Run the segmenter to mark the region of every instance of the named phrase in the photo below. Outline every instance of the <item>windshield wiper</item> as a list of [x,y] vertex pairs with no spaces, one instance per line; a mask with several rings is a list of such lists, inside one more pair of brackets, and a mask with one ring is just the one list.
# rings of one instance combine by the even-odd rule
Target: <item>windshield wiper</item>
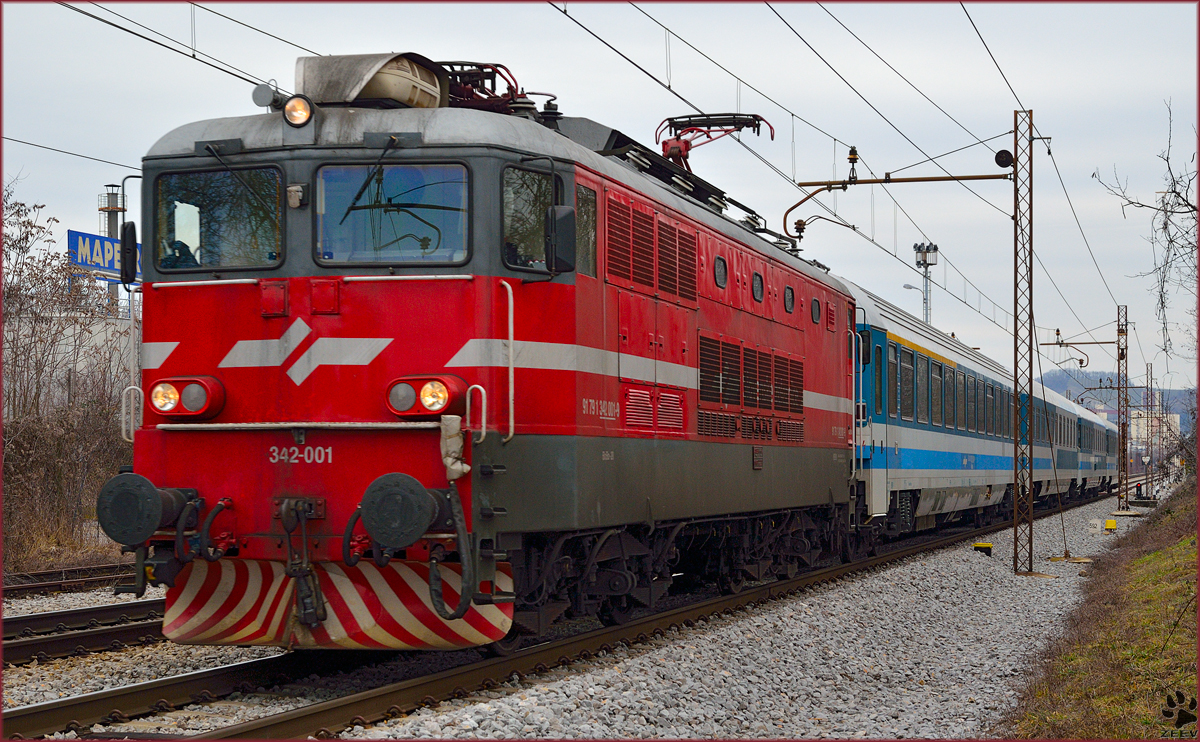
[[372,179],[376,176],[377,172],[381,171],[383,159],[391,148],[397,143],[397,136],[389,136],[388,141],[372,169],[368,172],[367,176],[360,187],[338,223],[340,227],[346,219],[364,193]]
[[395,211],[409,209],[426,209],[459,212],[466,212],[467,208],[436,204],[430,204],[386,201],[382,203],[374,203],[348,207],[348,211],[367,210],[374,210]]
[[221,158],[216,149],[212,144],[206,144],[205,149],[214,156],[227,172],[234,176],[238,181],[266,210],[271,216],[272,220],[278,228],[277,212],[278,206],[273,208],[265,201],[261,195],[257,192],[234,170]]

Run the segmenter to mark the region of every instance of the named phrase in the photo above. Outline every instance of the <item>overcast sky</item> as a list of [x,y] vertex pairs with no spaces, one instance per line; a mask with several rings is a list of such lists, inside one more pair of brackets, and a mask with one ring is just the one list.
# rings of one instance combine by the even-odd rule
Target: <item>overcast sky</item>
[[[1035,158],[1034,247],[1066,302],[1040,268],[1035,271],[1036,324],[1087,340],[1085,325],[1100,340],[1113,340],[1116,303],[1128,304],[1132,323],[1130,374],[1136,381],[1151,360],[1159,383],[1176,388],[1194,385],[1196,363],[1176,331],[1176,359],[1161,356],[1151,280],[1150,214],[1128,212],[1091,176],[1118,177],[1145,200],[1161,189],[1169,101],[1174,112],[1175,154],[1181,164],[1195,153],[1197,97],[1197,6],[1193,4],[966,4],[914,4],[779,4],[774,7],[791,28],[765,4],[567,4],[570,19],[550,4],[216,4],[209,6],[137,3],[74,6],[177,48],[158,34],[291,91],[297,55],[332,54],[415,51],[436,60],[488,61],[506,64],[526,90],[555,93],[564,115],[591,117],[653,147],[654,129],[666,117],[693,113],[687,104],[576,25],[577,20],[705,112],[758,112],[775,126],[776,135],[743,140],[784,175],[775,172],[734,141],[724,140],[693,151],[693,170],[781,228],[783,212],[803,195],[788,181],[845,178],[849,143],[878,176],[967,145],[976,145],[938,161],[955,175],[996,173],[992,149],[1012,149],[1014,98],[997,64],[1050,146],[1038,145]],[[251,84],[59,5],[3,4],[3,134],[9,137],[136,167],[157,138],[188,121],[261,112],[251,101]],[[815,221],[803,238],[804,255],[920,316],[919,275],[912,270],[912,244],[932,240],[943,254],[932,296],[933,323],[1012,367],[1012,340],[1001,327],[1012,308],[1012,183],[984,180],[967,189],[956,183],[892,185],[889,192],[866,186],[816,198],[860,230]],[[137,172],[4,140],[3,176],[20,178],[18,198],[46,205],[64,245],[66,229],[98,232],[97,196],[110,184]],[[1115,364],[1104,347],[1092,346],[1090,370],[1110,371]],[[935,164],[906,169],[903,175],[941,175]],[[1191,326],[1180,298],[1170,319]],[[1085,246],[1084,235],[1117,302],[1111,298]],[[825,212],[810,201],[792,218]],[[742,79],[744,84],[688,47],[688,43]],[[138,180],[130,180],[130,204],[138,204]],[[214,15],[207,7],[282,40]],[[1076,226],[1056,166],[1082,227]],[[1049,349],[1049,360],[1063,361],[1062,351]]]

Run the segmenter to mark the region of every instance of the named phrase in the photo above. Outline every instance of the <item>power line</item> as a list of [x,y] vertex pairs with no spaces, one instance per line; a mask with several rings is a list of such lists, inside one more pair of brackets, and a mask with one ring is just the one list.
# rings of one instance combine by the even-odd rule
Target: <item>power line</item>
[[[239,74],[229,65],[222,67],[189,54],[185,51],[168,45],[113,22],[90,13],[60,0],[56,0],[57,4],[112,27],[189,58],[230,75],[247,83],[256,84],[264,81],[256,78],[252,79],[243,75],[248,73]],[[176,43],[181,43],[176,41],[172,40]]]
[[1060,172],[1056,161],[1049,147],[1047,147],[1047,151],[1055,170],[1057,176],[1077,226],[1089,255],[1101,278],[1102,282],[1115,305],[1119,304],[1110,288],[1093,252],[1072,202]]
[[[1045,275],[1071,313],[1079,323],[1081,327],[1087,328],[1085,324],[1065,297],[1041,260],[1039,255],[1034,251],[1032,254]],[[1106,354],[1115,359],[1110,351],[1102,344],[1101,348]],[[1093,341],[1099,342],[1091,332],[1085,329],[1085,331]]]
[[317,56],[323,56],[317,52],[248,24],[196,3],[190,3],[195,7],[252,30]]
[[[798,119],[828,137],[835,142],[844,146],[849,146],[835,136],[824,131],[807,121],[798,116],[792,111],[781,103],[774,99],[746,81],[742,78],[726,68],[710,56],[685,39],[680,36],[674,31],[642,9],[631,2],[632,6],[661,28],[668,34],[678,39],[694,51],[743,85],[753,90],[767,100],[775,105],[794,118]],[[1010,314],[986,294],[972,281],[946,256],[945,260],[963,279],[965,283],[970,285],[982,297],[987,299],[995,308],[1000,308],[1002,313],[1006,316]],[[910,223],[922,236],[927,241],[931,241],[929,237],[921,227],[916,223],[914,219],[903,206],[901,206],[896,198],[884,184],[880,184],[885,193],[893,202]],[[792,179],[782,172],[751,148],[739,139],[737,141],[750,153],[782,177],[792,182]],[[832,211],[821,201],[817,200],[817,204],[841,223],[848,225],[842,218]],[[965,297],[961,299],[951,292],[948,287],[933,281],[933,283],[943,289],[946,293],[968,306]],[[873,177],[878,177],[874,172],[867,160],[860,155],[860,161],[865,168],[870,172]],[[886,253],[898,258],[898,256],[884,248],[873,240],[868,239],[868,241],[874,244]],[[1004,135],[1004,134],[989,138],[986,142]],[[802,193],[809,194],[806,190],[800,187]],[[663,85],[673,92],[675,91],[668,85]],[[946,155],[939,155],[936,157],[941,157]],[[1006,326],[1004,331],[1008,332]],[[582,25],[577,20],[577,24]]]
[[[262,83],[266,81],[204,52],[199,52],[195,47],[194,12],[193,8],[193,25],[192,29],[193,37],[191,47],[191,58],[195,59],[197,54],[212,60],[241,74],[246,75]],[[187,46],[181,42],[123,15],[101,5],[93,0],[88,0],[91,4],[105,11],[139,27],[181,46]]]
[[[548,1],[549,4],[594,38],[653,80],[666,90],[674,95],[698,113],[704,113],[701,109],[687,99],[677,91],[613,46],[578,20],[571,16],[563,9]],[[914,267],[884,247],[831,210],[828,206],[814,198],[816,203],[837,221],[847,227],[851,227],[853,232],[865,240],[874,245],[886,254],[894,258],[908,269],[918,275],[923,275]],[[807,196],[809,192],[800,187],[776,166],[768,161],[759,153],[738,138],[739,144],[758,160]],[[993,319],[984,314],[961,298],[949,291],[949,289],[933,280],[932,283],[945,291],[949,295],[1007,333],[1009,333],[1008,328],[998,323]],[[993,306],[999,308],[998,304],[984,294],[976,288],[981,297],[986,297]],[[956,267],[955,271],[962,275]],[[969,281],[964,274],[964,280]],[[870,167],[863,161],[864,166]],[[976,286],[971,282],[972,287]]]
[[877,53],[871,47],[844,24],[823,5],[817,1],[818,7],[825,11],[828,15],[878,59],[918,93],[970,136],[975,139],[977,144],[987,144],[930,98]]
[[140,172],[141,168],[136,167],[85,155],[60,149],[17,139],[7,136],[2,136],[4,140],[20,143],[29,146],[48,150],[80,158],[94,161]]
[[[1054,166],[1054,171],[1058,178],[1058,185],[1062,185],[1062,190],[1063,196],[1067,198],[1067,204],[1070,208],[1070,212],[1075,220],[1075,226],[1079,228],[1080,237],[1084,238],[1084,246],[1087,247],[1087,255],[1092,257],[1092,265],[1096,265],[1096,270],[1100,275],[1100,279],[1104,284],[1104,289],[1109,292],[1109,296],[1112,300],[1112,304],[1117,304],[1117,299],[1109,286],[1108,279],[1105,279],[1103,270],[1100,270],[1100,265],[1096,258],[1096,253],[1092,252],[1092,246],[1087,240],[1087,235],[1084,231],[1084,226],[1079,220],[1079,215],[1075,210],[1075,204],[1070,201],[1070,193],[1067,192],[1067,182],[1063,180],[1061,171],[1058,167],[1058,163],[1054,157],[1049,145],[1046,148],[1046,154],[1050,155],[1050,161]],[[991,53],[991,49],[988,45],[983,36],[979,31],[979,27],[971,16],[967,11],[967,7],[960,0],[959,5],[971,23],[971,27],[979,38],[979,42],[983,43],[983,47],[991,58],[992,64],[996,65],[996,71],[1000,73],[1000,77],[1004,79],[1004,84],[1008,85],[1008,89],[1013,95],[1018,105],[1023,111],[1025,108],[1025,104],[1021,103],[1021,99],[1013,88],[1013,84],[1008,82],[1008,77],[1000,66],[1000,62],[996,61],[996,55]],[[1046,277],[1054,288],[1074,317],[1079,320],[1080,327],[1084,327],[1084,322],[1079,317],[1074,308],[1060,290],[1054,280],[1049,271],[1042,262],[1042,258],[1038,257],[1037,252],[1034,252],[1032,257],[1037,258],[1038,263]],[[1112,358],[1112,354],[1107,347],[1101,346],[1109,357]],[[1097,340],[1091,333],[1087,333],[1093,340]],[[1142,354],[1142,359],[1145,359],[1145,354]],[[1034,131],[1037,131],[1037,127],[1034,127]],[[1038,130],[1038,134],[1043,133]]]
[[917,166],[970,148],[982,143],[987,147],[986,143],[993,140],[1013,133],[1012,130],[1003,133],[975,143],[966,145],[933,157],[890,171],[891,176],[897,173]]
[[851,146],[801,117],[774,99],[728,69],[656,19],[634,3],[630,1],[630,5],[640,12],[647,18],[659,26],[667,33],[682,42],[698,54],[745,86],[793,117],[806,125],[837,143],[847,147]]
[[[770,3],[766,2],[767,6],[788,28],[799,39],[841,80],[865,103],[903,138],[923,155],[928,158],[940,169],[948,175],[953,175],[939,163],[931,158],[926,152],[892,122],[867,99],[810,44]],[[1011,217],[1006,211],[992,203],[980,194],[961,181],[956,182],[984,202],[1001,213]]]
[[981,42],[1013,95],[1019,107],[1023,110],[1027,110],[1020,100],[1012,86],[991,51],[975,23],[971,17],[964,4],[960,1],[960,6],[963,10]]

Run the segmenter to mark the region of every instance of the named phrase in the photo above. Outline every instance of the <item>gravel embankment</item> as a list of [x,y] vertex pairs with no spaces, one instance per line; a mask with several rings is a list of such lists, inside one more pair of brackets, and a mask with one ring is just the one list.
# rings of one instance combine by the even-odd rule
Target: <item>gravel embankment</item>
[[5,597],[2,602],[2,615],[10,617],[34,613],[51,612],[142,600],[159,599],[165,597],[166,588],[148,586],[143,597],[137,597],[131,594],[114,595],[112,587],[86,591],[60,593],[45,595],[22,596],[11,598]]
[[[908,559],[873,574],[851,577],[797,596],[641,645],[472,698],[447,703],[368,728],[354,727],[345,737],[569,737],[582,738],[879,737],[978,738],[1015,701],[1020,678],[1080,601],[1087,564],[1047,561],[1063,549],[1063,527],[1055,517],[1035,523],[1035,568],[1056,578],[1013,576],[1011,530],[992,535],[993,557],[973,551],[970,543]],[[1111,498],[1065,514],[1066,543],[1073,556],[1098,555],[1115,537],[1091,533],[1089,520],[1107,518],[1116,501]],[[1119,532],[1135,526],[1136,518],[1117,518]]]
[[161,642],[155,644],[122,649],[17,666],[5,665],[3,707],[8,708],[57,700],[61,698],[104,690],[282,653],[282,649],[267,647],[227,647],[187,646]]
[[[1063,528],[1056,517],[1035,523],[1035,568],[1057,578],[1017,577],[1011,574],[1012,532],[992,535],[993,557],[974,552],[968,543],[808,590],[803,594],[679,632],[584,663],[440,705],[386,723],[347,731],[345,737],[589,737],[978,737],[1015,701],[1020,677],[1079,602],[1088,565],[1047,561],[1063,549]],[[5,670],[5,706],[32,703],[270,654],[279,650],[161,645]],[[182,733],[247,720],[469,661],[473,651],[435,655],[417,653],[346,675],[314,676],[297,684],[174,712],[170,718],[92,730]],[[1066,542],[1073,556],[1095,556],[1115,538],[1090,532],[1090,520],[1107,518],[1116,501],[1110,499],[1066,513]],[[1136,524],[1136,518],[1117,518],[1121,533]]]

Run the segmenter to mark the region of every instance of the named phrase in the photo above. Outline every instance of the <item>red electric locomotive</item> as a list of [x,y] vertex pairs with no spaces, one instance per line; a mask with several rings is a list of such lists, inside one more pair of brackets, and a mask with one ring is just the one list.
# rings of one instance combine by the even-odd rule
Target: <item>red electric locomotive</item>
[[[827,554],[850,556],[865,545],[855,528],[860,509],[852,481],[853,304],[847,286],[763,235],[754,218],[733,221],[719,189],[613,129],[560,114],[552,99],[539,111],[502,65],[428,61],[416,54],[298,59],[296,95],[287,98],[261,85],[254,100],[272,113],[189,123],[162,137],[144,159],[143,418],[135,433],[134,468],[111,479],[99,493],[97,513],[105,533],[138,555],[139,583],[168,585],[164,634],[178,643],[445,649],[491,644],[508,649],[568,612],[620,623],[638,606],[654,607],[675,580],[710,579],[735,592],[746,579],[793,575]],[[122,250],[130,254],[137,239],[128,223]]]

